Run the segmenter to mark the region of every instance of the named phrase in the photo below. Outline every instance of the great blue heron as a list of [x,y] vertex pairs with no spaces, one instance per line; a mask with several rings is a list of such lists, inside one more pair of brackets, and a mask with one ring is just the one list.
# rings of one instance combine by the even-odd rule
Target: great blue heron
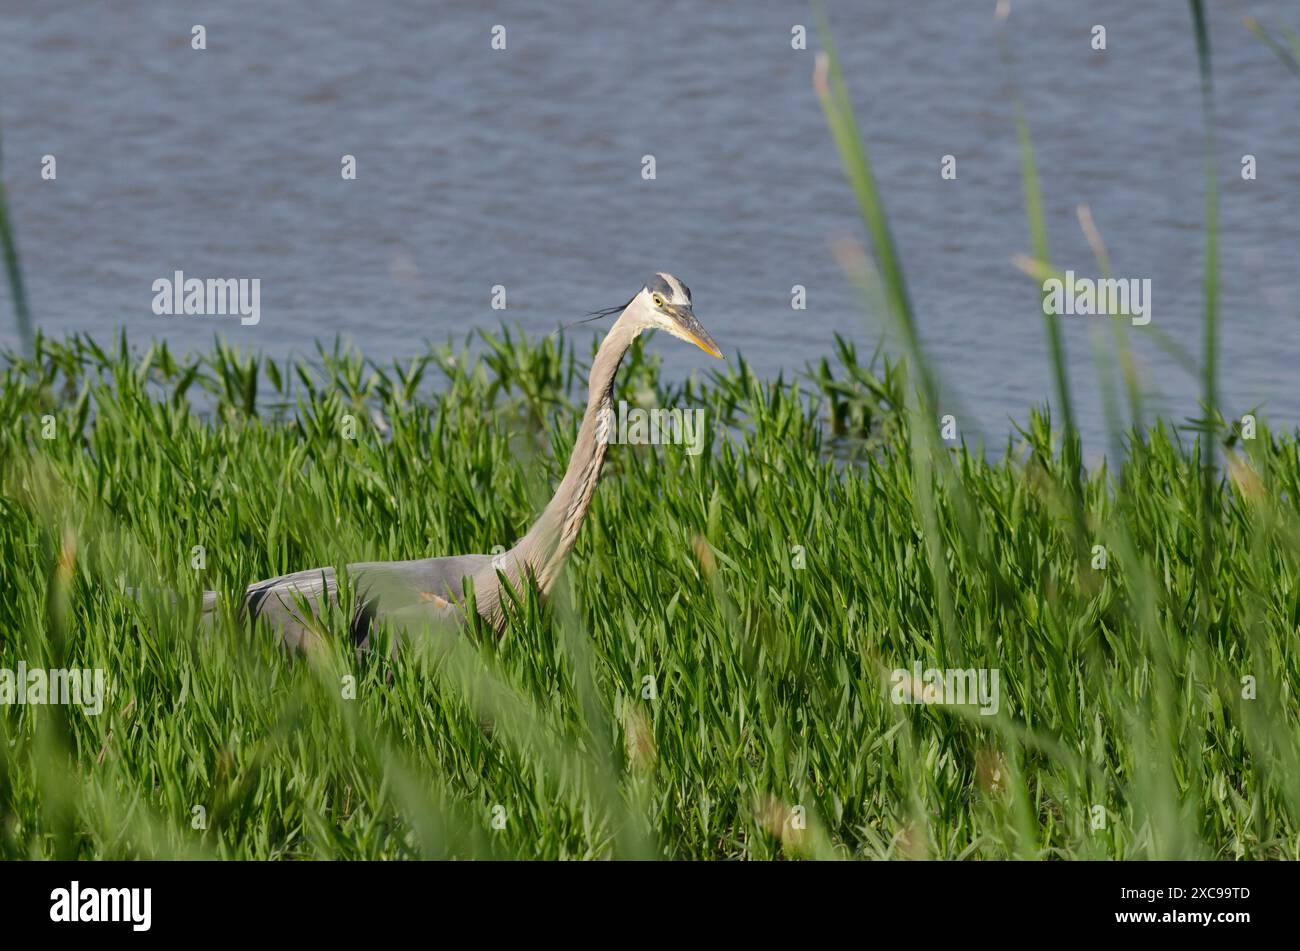
[[[518,592],[532,578],[543,597],[550,591],[587,512],[608,446],[608,415],[616,370],[632,341],[646,329],[660,329],[694,344],[717,358],[722,356],[715,342],[694,316],[691,292],[677,277],[659,272],[624,306],[599,313],[603,317],[622,311],[602,342],[592,363],[587,406],[568,466],[552,499],[524,537],[504,555],[471,554],[391,562],[349,564],[346,573],[355,593],[355,611],[350,622],[353,639],[360,647],[367,644],[373,626],[388,619],[405,627],[459,621],[464,617],[465,579],[472,579],[477,613],[498,630],[505,624],[501,577]],[[307,650],[321,626],[318,621],[323,608],[338,604],[336,570],[325,566],[251,584],[245,592],[245,615],[263,620],[279,631],[287,648]],[[210,616],[216,610],[216,592],[204,593],[203,613]]]

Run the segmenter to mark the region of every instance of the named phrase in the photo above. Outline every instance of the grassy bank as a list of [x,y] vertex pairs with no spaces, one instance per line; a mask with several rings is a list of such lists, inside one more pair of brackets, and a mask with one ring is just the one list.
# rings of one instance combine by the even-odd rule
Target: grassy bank
[[[621,397],[635,404],[705,408],[710,429],[705,452],[692,458],[679,446],[615,446],[556,603],[526,608],[506,634],[413,646],[396,660],[352,656],[340,619],[332,656],[287,659],[268,631],[231,620],[203,632],[189,609],[136,601],[124,586],[151,581],[184,593],[212,587],[232,597],[249,581],[304,567],[492,549],[521,535],[564,465],[584,393],[583,360],[561,345],[494,337],[474,354],[441,350],[387,369],[335,352],[308,366],[250,360],[224,350],[184,363],[163,350],[106,353],[86,341],[39,342],[35,362],[10,360],[0,398],[0,666],[104,668],[110,691],[100,716],[63,706],[0,706],[0,855],[395,857],[427,855],[611,856],[1300,857],[1300,728],[1295,700],[1300,456],[1294,435],[1235,442],[1204,519],[1197,449],[1179,446],[1160,426],[1133,446],[1122,471],[1082,475],[1082,556],[1066,470],[1041,418],[1005,457],[992,462],[945,444],[957,478],[930,485],[953,624],[946,625],[929,558],[900,371],[872,374],[849,351],[799,384],[758,382],[741,366],[706,382],[666,387],[640,347],[620,377]],[[1000,709],[892,702],[891,670],[920,666],[998,669]],[[1210,565],[1201,565],[1201,525],[1210,525]]]

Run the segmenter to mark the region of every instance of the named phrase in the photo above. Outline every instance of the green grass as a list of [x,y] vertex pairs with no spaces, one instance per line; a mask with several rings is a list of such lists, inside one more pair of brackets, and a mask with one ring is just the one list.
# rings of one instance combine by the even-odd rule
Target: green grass
[[[356,659],[345,646],[314,663],[284,656],[270,631],[230,623],[202,632],[187,611],[141,604],[122,590],[127,582],[236,593],[248,581],[307,566],[489,549],[522,533],[575,438],[582,363],[562,344],[496,336],[474,354],[446,349],[386,369],[334,351],[311,367],[242,358],[223,349],[186,363],[160,348],[133,356],[80,341],[39,341],[35,364],[13,358],[0,387],[0,498],[0,665],[103,667],[112,693],[99,718],[72,707],[0,706],[0,855],[19,856],[407,857],[424,855],[603,856],[1290,857],[1300,856],[1296,631],[1300,613],[1298,441],[1260,431],[1229,480],[1216,482],[1210,616],[1195,595],[1200,545],[1198,457],[1157,424],[1116,474],[1087,474],[1081,495],[1091,539],[1109,549],[1105,571],[1077,562],[1066,471],[1041,416],[1002,460],[947,450],[977,527],[964,527],[946,483],[935,480],[933,502],[951,588],[955,643],[946,643],[918,504],[901,370],[860,366],[848,345],[800,384],[758,381],[743,365],[708,381],[669,388],[640,347],[620,377],[621,399],[707,408],[710,448],[694,459],[677,446],[615,446],[555,604],[525,607],[504,637],[469,636]],[[959,665],[1000,669],[1003,707],[995,718],[959,708],[891,704],[891,668]],[[356,439],[340,436],[344,414],[357,418]],[[1245,675],[1257,678],[1257,699],[1241,698]],[[191,568],[192,546],[202,544],[207,568]],[[43,416],[55,417],[55,439],[41,437]],[[206,829],[193,828],[194,806],[204,806]],[[802,805],[807,829],[785,820]]]
[[[9,213],[7,195],[3,180],[0,178],[0,255],[4,260],[4,269],[11,296],[17,332],[26,352],[30,352],[33,333],[30,312],[27,300],[17,246]],[[3,169],[3,142],[0,136],[0,169]]]

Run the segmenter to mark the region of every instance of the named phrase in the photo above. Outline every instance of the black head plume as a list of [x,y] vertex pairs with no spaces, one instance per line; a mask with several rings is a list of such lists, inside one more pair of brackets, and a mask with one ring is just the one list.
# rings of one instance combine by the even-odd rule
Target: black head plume
[[582,324],[598,320],[619,314],[627,308],[635,297],[623,304],[595,311],[589,313],[587,317],[567,324],[561,325],[554,333],[558,333],[563,330]]

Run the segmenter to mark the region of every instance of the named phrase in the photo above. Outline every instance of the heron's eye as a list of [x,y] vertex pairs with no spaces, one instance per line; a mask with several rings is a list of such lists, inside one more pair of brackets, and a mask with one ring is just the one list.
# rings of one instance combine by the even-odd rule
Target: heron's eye
[[655,306],[660,307],[664,305],[665,301],[662,295],[656,293],[652,295],[652,300]]

